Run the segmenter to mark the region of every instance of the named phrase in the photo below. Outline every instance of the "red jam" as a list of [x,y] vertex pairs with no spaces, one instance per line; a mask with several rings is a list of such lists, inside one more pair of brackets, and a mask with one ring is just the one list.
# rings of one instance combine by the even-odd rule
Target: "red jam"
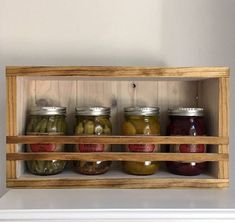
[[[205,123],[204,122],[203,109],[199,108],[177,108],[169,110],[170,122],[168,129],[168,135],[173,136],[201,136],[206,135]],[[198,175],[202,173],[205,167],[206,162],[179,162],[169,161],[167,163],[167,167],[170,172],[174,174],[180,175],[191,176]],[[170,152],[187,153],[202,153],[206,152],[206,144],[177,144],[175,145],[170,145],[169,150]]]

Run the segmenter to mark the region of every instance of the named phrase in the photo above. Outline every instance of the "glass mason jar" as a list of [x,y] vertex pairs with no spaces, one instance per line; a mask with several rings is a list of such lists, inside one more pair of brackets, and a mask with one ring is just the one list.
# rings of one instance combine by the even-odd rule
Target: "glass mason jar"
[[[159,107],[129,107],[124,109],[125,115],[125,121],[122,126],[122,131],[124,135],[160,135],[159,112]],[[155,173],[159,167],[159,163],[153,161],[149,161],[147,160],[143,162],[127,161],[123,161],[123,170],[127,173],[137,175],[150,175]],[[153,144],[129,144],[125,146],[127,152],[159,152],[159,145]]]
[[[110,120],[110,108],[104,107],[76,107],[76,115],[77,121],[75,129],[75,135],[98,135],[96,136],[105,135],[110,135],[112,132],[112,126]],[[108,171],[111,165],[111,161],[74,161],[74,168],[76,172],[83,174],[89,175],[93,175],[102,174]],[[111,145],[107,144],[76,144],[75,147],[75,152],[107,152],[111,151]]]
[[[65,123],[66,107],[32,107],[30,113],[26,129],[26,135],[34,135],[45,136],[49,135],[55,136],[64,135],[66,131],[66,121]],[[32,160],[27,162],[27,166],[29,170],[32,174],[41,175],[50,175],[57,174],[63,171],[64,167],[65,167],[66,161],[60,160]],[[60,144],[28,144],[27,147],[27,152],[62,152],[64,149],[64,145]]]
[[[205,136],[206,132],[204,118],[204,112],[202,108],[176,108],[174,109],[169,109],[168,113],[170,118],[170,123],[168,127],[168,135],[173,136]],[[198,175],[202,172],[205,167],[205,162],[179,162],[169,161],[167,163],[167,167],[170,172],[174,174],[189,176]],[[206,152],[206,144],[178,144],[176,145],[170,145],[170,152],[183,153],[202,153]]]

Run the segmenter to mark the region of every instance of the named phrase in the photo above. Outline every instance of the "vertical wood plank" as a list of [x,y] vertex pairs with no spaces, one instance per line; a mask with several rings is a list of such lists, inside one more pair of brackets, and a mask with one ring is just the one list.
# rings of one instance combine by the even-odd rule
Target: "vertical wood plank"
[[[204,108],[205,114],[205,118],[207,131],[207,135],[216,136],[220,135],[219,134],[219,129],[218,131],[219,123],[219,78],[215,78],[217,79],[208,79],[201,81],[200,82],[198,88],[198,93],[199,97],[198,104],[199,106]],[[208,171],[213,175],[218,178],[219,166],[219,162],[215,162],[213,163],[209,163],[208,166]],[[218,152],[218,146],[216,145],[207,145],[207,152]]]
[[[229,132],[228,131],[229,128],[228,123],[229,123],[228,119],[229,113],[228,114],[229,106],[229,78],[220,78],[219,81],[219,136],[228,136]],[[229,178],[229,172],[228,165],[228,161],[219,161],[219,165],[218,178],[225,178],[223,179]],[[219,153],[228,153],[228,145],[219,145]]]
[[69,81],[64,80],[63,81],[59,81],[58,86],[58,105],[67,108],[67,116],[66,120],[67,124],[67,129],[68,129],[67,133],[72,134],[73,134],[73,131],[75,122],[75,118],[74,113],[75,115],[76,99],[76,81],[68,80]]
[[[23,77],[17,77],[17,129],[17,134],[25,134],[25,129],[29,112],[32,106],[36,106],[36,81],[34,78],[30,77],[26,77],[22,76]],[[24,174],[25,170],[26,170],[25,161],[17,161],[16,164],[16,176],[17,178]],[[17,144],[16,147],[16,152],[20,152],[24,151],[24,144]]]
[[35,87],[36,95],[36,105],[45,106],[59,106],[59,99],[58,95],[59,91],[59,81],[57,80],[48,80],[44,79],[46,80],[36,80],[36,89]]
[[28,86],[25,93],[26,93],[27,101],[26,99],[27,112],[29,112],[32,106],[36,106],[36,80],[29,78],[25,78],[25,82],[27,82],[24,84],[28,85]]
[[[17,108],[16,117],[16,131],[17,135],[24,135],[25,131],[26,118],[27,112],[27,103],[28,95],[27,93],[29,85],[25,77],[19,76],[21,77],[17,77],[17,90],[16,97],[17,105],[16,110]],[[24,165],[24,161],[19,161],[21,160],[17,161],[16,162],[16,178],[20,177],[24,172],[25,167]],[[24,150],[24,144],[16,144],[15,147],[16,152],[23,152]]]
[[[16,81],[16,77],[7,77],[7,135],[16,135],[16,86],[17,88]],[[10,179],[15,179],[16,177],[16,161],[7,161],[7,178]],[[14,153],[16,150],[16,146],[13,144],[8,144],[7,147],[7,152],[10,153]]]

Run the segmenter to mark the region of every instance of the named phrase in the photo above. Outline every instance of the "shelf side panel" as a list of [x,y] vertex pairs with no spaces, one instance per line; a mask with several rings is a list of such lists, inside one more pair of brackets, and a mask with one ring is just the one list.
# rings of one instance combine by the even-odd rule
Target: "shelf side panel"
[[[219,81],[219,135],[222,136],[228,136],[229,134],[229,130],[228,132],[229,126],[229,120],[228,122],[229,114],[229,78],[220,78]],[[221,179],[225,179],[229,178],[229,173],[228,160],[226,161],[219,161],[219,165],[218,178]],[[219,153],[227,153],[229,152],[228,147],[228,145],[219,145]]]
[[[8,136],[12,136],[16,135],[16,92],[17,88],[16,77],[7,77],[6,82],[7,80],[7,134]],[[7,177],[8,179],[12,179],[16,178],[16,161],[7,161]],[[8,144],[7,147],[7,152],[11,153],[15,153],[16,149],[16,145],[14,144]]]
[[[198,106],[204,108],[205,112],[205,118],[207,129],[207,134],[210,135],[217,136],[219,135],[218,131],[219,121],[218,123],[219,113],[219,81],[218,77],[213,79],[209,79],[202,81],[200,81],[198,89]],[[215,162],[208,164],[208,171],[214,175],[216,177],[217,177],[219,169],[218,162]],[[207,152],[218,152],[218,145],[207,145]]]

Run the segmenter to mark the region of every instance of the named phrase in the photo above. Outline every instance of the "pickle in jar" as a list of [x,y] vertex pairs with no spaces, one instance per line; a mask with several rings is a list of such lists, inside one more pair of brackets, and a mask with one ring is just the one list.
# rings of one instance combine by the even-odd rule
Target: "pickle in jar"
[[102,116],[98,116],[100,117],[96,117],[96,122],[97,120],[100,124],[101,122],[101,125],[105,128],[109,128],[111,132],[112,130],[112,125],[110,121],[108,121],[110,120],[106,118],[108,117]]

